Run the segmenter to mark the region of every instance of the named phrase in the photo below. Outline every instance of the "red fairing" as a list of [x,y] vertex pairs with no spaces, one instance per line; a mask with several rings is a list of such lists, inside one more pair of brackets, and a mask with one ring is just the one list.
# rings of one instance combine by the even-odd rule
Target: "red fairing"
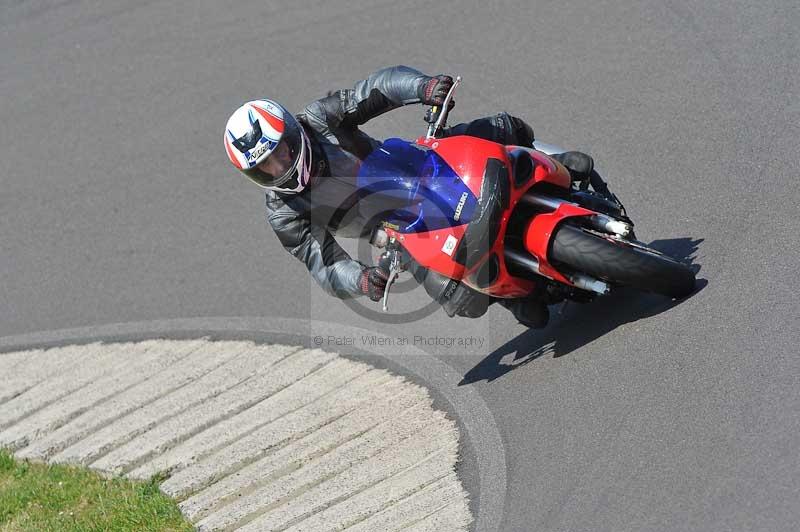
[[[511,214],[522,196],[538,183],[547,183],[569,189],[571,181],[568,171],[560,164],[544,154],[530,148],[515,146],[505,146],[475,137],[465,136],[455,136],[442,139],[417,138],[417,144],[432,148],[451,167],[474,195],[479,198],[488,158],[501,160],[506,166],[510,182],[508,207],[503,213],[497,239],[484,257],[469,271],[452,259],[468,225],[463,225],[426,232],[403,234],[387,227],[387,233],[398,240],[420,265],[456,280],[460,280],[477,291],[497,297],[511,298],[528,296],[535,288],[536,282],[510,275],[507,270],[504,255],[504,237]],[[525,233],[525,245],[539,260],[541,274],[571,285],[570,281],[554,269],[547,261],[547,251],[552,231],[561,220],[569,216],[581,216],[594,213],[568,203],[553,213],[537,215],[530,223]],[[532,179],[519,179],[520,186],[515,185],[509,152],[523,150],[529,153],[533,161]],[[493,254],[498,260],[497,276],[488,286],[478,287],[477,273]]]
[[497,297],[510,298],[515,298],[524,297],[530,294],[536,286],[535,282],[530,280],[512,276],[508,273],[502,251],[503,247],[502,238],[500,238],[493,252],[497,252],[498,258],[500,262],[500,269],[497,278],[490,286],[482,288],[477,285],[477,272],[481,267],[485,261],[483,261],[470,271],[464,282],[472,288],[483,293]]
[[405,247],[418,263],[427,268],[456,280],[461,280],[464,274],[464,267],[451,259],[456,246],[462,237],[466,229],[466,225],[452,227],[425,232],[404,234],[387,229],[387,234],[391,237],[395,237]]
[[554,212],[536,215],[529,223],[525,231],[524,242],[527,251],[539,259],[539,269],[542,274],[555,280],[571,285],[570,281],[551,266],[548,260],[548,253],[551,236],[560,222],[569,217],[594,215],[594,212],[570,203],[563,203]]

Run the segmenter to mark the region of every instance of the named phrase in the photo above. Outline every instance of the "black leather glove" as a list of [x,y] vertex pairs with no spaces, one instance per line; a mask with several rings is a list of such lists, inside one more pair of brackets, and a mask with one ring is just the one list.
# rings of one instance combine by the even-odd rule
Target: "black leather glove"
[[385,269],[378,267],[368,267],[363,270],[359,281],[359,285],[362,293],[367,296],[373,301],[379,301],[383,298],[388,278],[388,273]]
[[[422,104],[434,106],[439,106],[443,104],[447,95],[454,83],[453,78],[447,75],[438,75],[430,78],[418,89],[418,96]],[[454,105],[454,100],[451,100],[450,108]]]

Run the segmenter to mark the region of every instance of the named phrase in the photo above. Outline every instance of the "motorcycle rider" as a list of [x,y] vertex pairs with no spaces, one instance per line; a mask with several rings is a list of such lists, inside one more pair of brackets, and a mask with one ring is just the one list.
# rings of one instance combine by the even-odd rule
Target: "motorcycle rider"
[[[388,111],[409,104],[442,105],[454,79],[445,75],[428,76],[410,67],[396,66],[379,70],[349,89],[338,90],[308,105],[295,117],[279,104],[270,100],[257,100],[245,103],[228,120],[224,134],[226,151],[232,164],[258,185],[266,189],[267,219],[286,250],[306,265],[311,275],[326,292],[342,299],[364,295],[379,302],[385,290],[388,272],[380,266],[368,266],[354,260],[338,245],[333,235],[363,237],[363,232],[348,233],[346,220],[356,210],[355,180],[361,161],[382,144],[361,131],[359,126]],[[505,112],[449,128],[444,135],[466,134],[508,145],[532,146],[534,131],[526,122]],[[434,296],[449,316],[479,317],[485,313],[493,299],[459,283],[455,289]],[[545,327],[549,317],[546,300],[540,296],[500,301],[524,326]],[[579,152],[568,152],[557,156],[576,179],[598,181],[591,157]],[[419,267],[413,271],[416,280],[424,282],[427,271]]]

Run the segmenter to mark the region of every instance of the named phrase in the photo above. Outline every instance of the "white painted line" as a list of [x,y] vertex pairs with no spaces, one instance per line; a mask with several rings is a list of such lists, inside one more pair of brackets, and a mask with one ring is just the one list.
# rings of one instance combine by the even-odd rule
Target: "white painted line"
[[[12,362],[14,384],[3,390],[20,390],[0,408],[0,445],[17,448],[16,456],[90,464],[93,469],[142,479],[159,472],[171,475],[161,485],[163,491],[181,499],[180,508],[201,530],[329,530],[349,527],[353,530],[466,530],[472,521],[465,492],[454,472],[458,450],[458,432],[454,422],[435,409],[426,390],[388,372],[315,349],[206,339],[198,340],[163,340],[87,345],[3,354],[0,359]],[[40,368],[50,355],[61,370],[45,372]],[[37,363],[26,361],[26,353]]]

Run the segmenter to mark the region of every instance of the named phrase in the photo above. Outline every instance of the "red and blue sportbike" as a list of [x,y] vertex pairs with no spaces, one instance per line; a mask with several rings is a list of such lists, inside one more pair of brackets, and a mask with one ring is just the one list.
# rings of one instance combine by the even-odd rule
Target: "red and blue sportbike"
[[383,304],[386,311],[390,288],[397,275],[413,262],[435,274],[435,279],[460,281],[476,291],[497,298],[519,298],[546,293],[548,303],[567,300],[587,301],[621,284],[679,299],[694,290],[695,275],[688,266],[636,240],[632,223],[621,204],[610,200],[573,181],[567,169],[544,151],[526,146],[506,146],[471,136],[442,137],[452,97],[459,77],[441,107],[430,109],[428,134],[412,142],[391,138],[364,160],[359,173],[360,209],[371,203],[377,224],[370,243],[384,249],[383,258],[391,272]]

